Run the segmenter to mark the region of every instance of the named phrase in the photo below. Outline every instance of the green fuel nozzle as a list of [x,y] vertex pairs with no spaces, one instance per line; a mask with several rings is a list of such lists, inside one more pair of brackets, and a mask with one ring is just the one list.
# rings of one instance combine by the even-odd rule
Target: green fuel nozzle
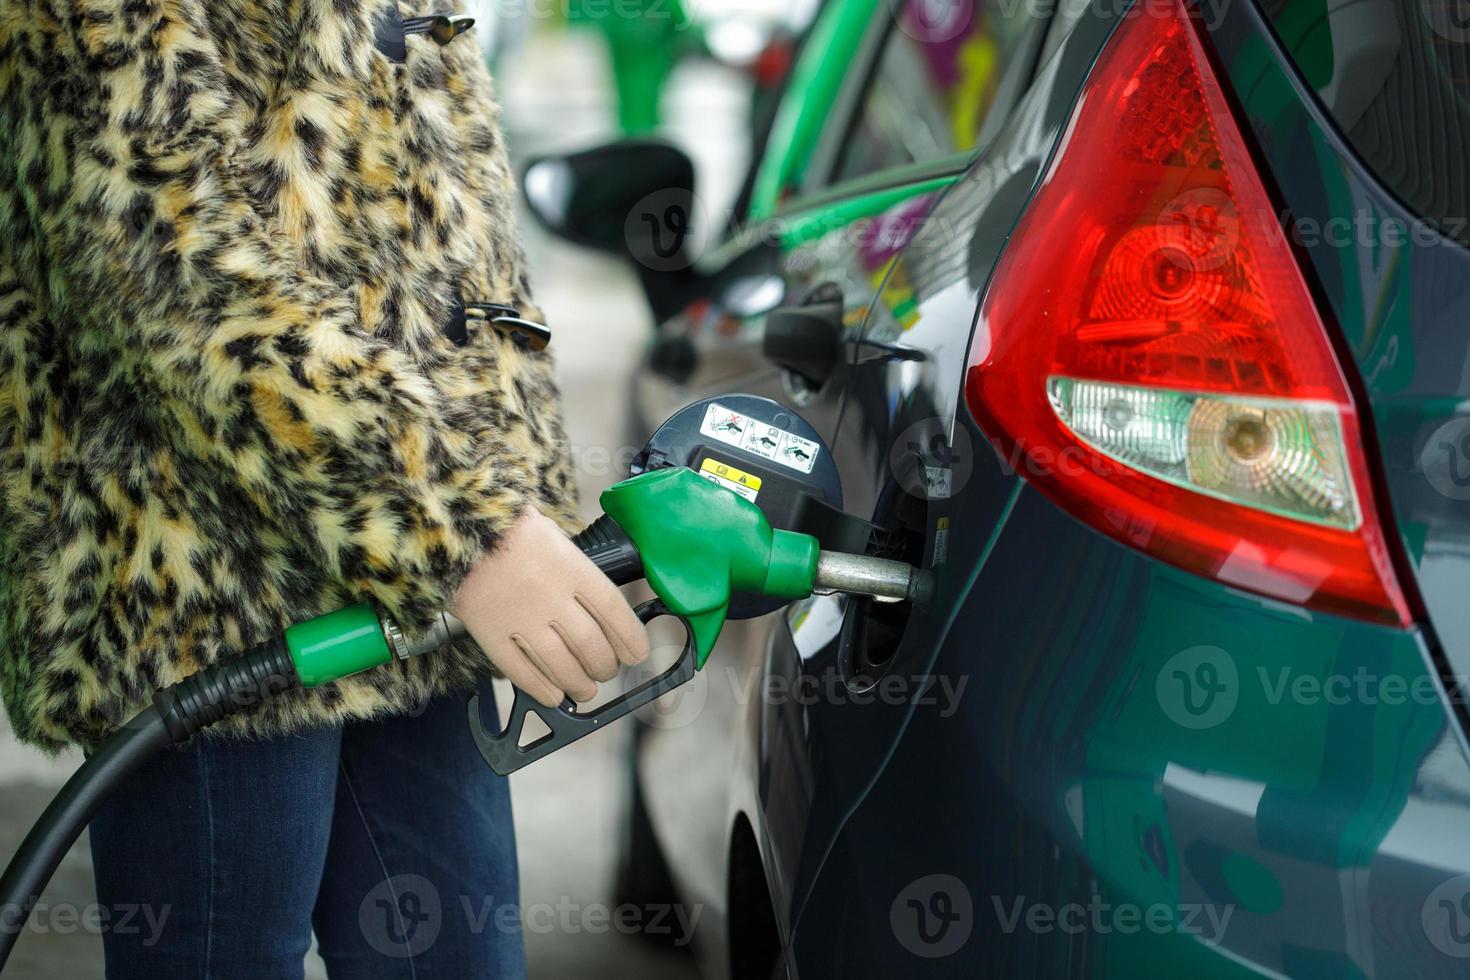
[[[606,514],[576,538],[579,545],[619,585],[643,577],[671,613],[690,623],[698,650],[697,667],[703,667],[722,630],[732,593],[743,592],[787,599],[805,598],[815,590],[820,551],[815,537],[773,529],[763,512],[751,502],[707,481],[688,468],[669,468],[646,472],[607,489],[600,498]],[[427,631],[409,636],[390,617],[367,604],[358,604],[288,627],[283,639],[302,686],[313,687],[400,659],[426,654],[466,635],[462,624],[448,613],[438,616]]]
[[600,496],[606,517],[616,524],[637,548],[648,583],[670,611],[691,623],[698,651],[697,667],[703,667],[724,625],[732,593],[741,592],[783,599],[804,599],[814,591],[820,551],[817,540],[809,535],[773,529],[763,512],[755,504],[698,476],[694,471],[683,467],[650,471],[611,487]]
[[[764,512],[752,502],[699,476],[691,469],[680,467],[648,471],[605,490],[600,499],[605,514],[573,540],[618,585],[645,578],[668,612],[689,624],[697,651],[696,668],[704,667],[724,626],[733,593],[796,600],[824,591],[869,595],[881,601],[927,600],[928,575],[900,561],[822,551],[814,536],[772,528]],[[284,641],[302,685],[311,687],[389,662],[429,653],[466,634],[462,623],[447,613],[437,616],[426,631],[409,636],[385,614],[361,603],[291,627],[285,632]]]
[[[605,515],[577,537],[577,543],[619,585],[644,577],[670,613],[689,622],[696,641],[698,668],[706,662],[723,628],[732,593],[741,592],[788,599],[809,597],[815,588],[820,551],[815,537],[773,529],[762,511],[747,500],[709,482],[685,467],[646,472],[609,488],[600,496]],[[454,616],[440,614],[425,632],[408,636],[391,618],[367,604],[357,604],[293,626],[285,631],[284,642],[302,686],[312,687],[397,660],[425,654],[467,634]]]
[[[483,755],[497,772],[508,773],[651,701],[688,680],[706,663],[721,633],[735,593],[794,600],[824,591],[867,595],[881,601],[928,600],[929,576],[907,564],[873,557],[821,551],[816,537],[773,528],[764,512],[750,500],[704,479],[687,466],[653,469],[607,489],[600,499],[606,513],[573,540],[618,585],[645,578],[658,598],[635,610],[644,622],[666,614],[680,619],[686,631],[686,650],[666,673],[589,714],[567,700],[559,709],[541,709],[517,691],[510,726],[492,733],[478,717],[478,701],[472,698],[470,726]],[[172,740],[180,742],[230,714],[296,686],[314,687],[392,662],[427,654],[468,635],[462,623],[447,612],[437,615],[427,630],[409,635],[384,612],[364,602],[292,626],[278,637],[154,695]],[[520,730],[526,712],[535,710],[553,731],[528,747],[518,745],[504,733]]]

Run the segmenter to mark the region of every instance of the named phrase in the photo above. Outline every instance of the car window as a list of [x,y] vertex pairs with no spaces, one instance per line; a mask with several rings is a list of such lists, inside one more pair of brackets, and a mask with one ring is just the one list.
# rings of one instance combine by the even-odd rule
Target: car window
[[956,3],[951,0],[900,0],[879,57],[837,161],[833,179],[837,183],[909,164],[931,161],[975,148],[1011,60],[1022,50],[1032,20],[1015,12],[1015,4],[992,0]]

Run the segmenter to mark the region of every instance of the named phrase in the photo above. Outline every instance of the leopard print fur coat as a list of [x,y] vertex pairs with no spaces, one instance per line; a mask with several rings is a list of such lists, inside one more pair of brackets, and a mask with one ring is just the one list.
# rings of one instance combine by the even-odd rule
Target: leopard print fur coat
[[[549,354],[524,350],[478,320],[463,335],[447,329],[459,302],[501,303],[536,319],[512,210],[514,190],[487,71],[473,34],[446,43],[401,33],[401,17],[434,12],[375,0],[0,0],[0,681],[8,716],[18,738],[40,746],[93,745],[140,708],[153,691],[303,619],[357,600],[374,600],[411,628],[445,606],[468,568],[527,505],[570,525],[576,507]],[[414,709],[430,697],[470,687],[489,670],[484,654],[468,645],[276,701],[242,717],[231,733],[258,736]],[[397,23],[397,44],[383,45],[383,29]]]

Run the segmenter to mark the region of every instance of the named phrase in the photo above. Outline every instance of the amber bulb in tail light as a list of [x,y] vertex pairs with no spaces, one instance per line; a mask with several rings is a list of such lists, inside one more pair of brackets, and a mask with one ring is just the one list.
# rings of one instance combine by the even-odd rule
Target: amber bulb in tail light
[[1281,600],[1402,626],[1413,620],[1398,583],[1375,502],[1355,403],[1324,324],[1195,28],[1179,1],[1123,21],[1094,67],[1052,162],[987,287],[968,367],[966,398],[981,427],[1026,478],[1070,513],[1116,539],[1187,570]]

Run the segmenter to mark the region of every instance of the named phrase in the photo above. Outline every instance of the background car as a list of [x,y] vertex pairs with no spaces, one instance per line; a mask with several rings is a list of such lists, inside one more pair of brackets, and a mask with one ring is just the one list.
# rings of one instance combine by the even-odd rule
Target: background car
[[937,599],[921,609],[823,596],[730,629],[700,678],[647,719],[637,743],[624,892],[704,905],[699,958],[707,976],[1459,976],[1470,953],[1470,785],[1464,727],[1470,539],[1470,262],[1467,89],[1470,33],[1434,1],[1080,4],[828,2],[807,36],[740,211],[710,249],[700,251],[692,167],[667,144],[631,143],[532,165],[526,181],[532,209],[561,234],[633,256],[661,326],[635,390],[633,428],[643,430],[696,398],[734,390],[769,395],[798,409],[826,438],[843,474],[846,513],[868,530],[871,548],[934,568]]

